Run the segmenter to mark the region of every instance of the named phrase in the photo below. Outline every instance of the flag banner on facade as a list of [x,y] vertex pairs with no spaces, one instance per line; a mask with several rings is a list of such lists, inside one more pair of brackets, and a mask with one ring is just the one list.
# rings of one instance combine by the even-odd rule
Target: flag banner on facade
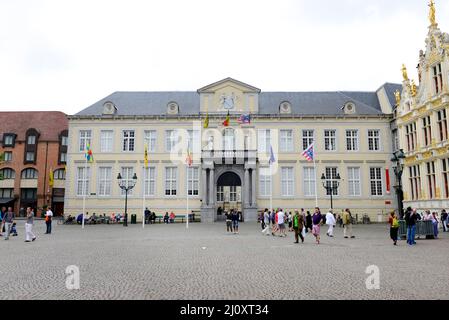
[[273,148],[274,147],[270,146],[270,156],[269,163],[270,165],[276,162],[276,159],[274,153]]
[[207,113],[204,123],[204,129],[208,129],[209,127],[209,114]]
[[310,162],[314,161],[314,143],[313,143],[301,154]]
[[386,193],[389,194],[391,193],[391,184],[390,179],[389,168],[386,168]]
[[189,148],[187,152],[186,164],[190,167],[191,167],[193,163],[193,159],[192,154]]
[[251,116],[249,115],[241,115],[238,120],[237,120],[239,124],[250,124],[251,122]]
[[144,158],[144,163],[146,170],[148,167],[148,147],[149,146],[145,145]]
[[226,118],[227,119],[223,122],[223,126],[228,127],[230,126],[230,115],[229,110]]
[[86,151],[85,156],[88,162],[93,162],[94,160],[93,156],[93,152],[92,151],[89,142],[86,146]]
[[54,174],[53,169],[50,169],[49,176],[49,187],[51,187],[51,189],[54,185]]

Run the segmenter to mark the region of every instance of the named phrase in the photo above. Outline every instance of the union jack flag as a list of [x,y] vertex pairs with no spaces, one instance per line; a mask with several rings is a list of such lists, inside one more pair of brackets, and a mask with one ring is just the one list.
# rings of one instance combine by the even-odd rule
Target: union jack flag
[[314,143],[313,143],[301,154],[310,162],[312,162],[314,159]]

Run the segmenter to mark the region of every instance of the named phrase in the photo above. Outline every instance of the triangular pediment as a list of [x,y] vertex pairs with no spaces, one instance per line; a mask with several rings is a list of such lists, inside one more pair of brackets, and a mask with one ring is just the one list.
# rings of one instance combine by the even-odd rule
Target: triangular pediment
[[197,90],[197,92],[201,94],[204,93],[214,93],[224,88],[229,87],[234,87],[235,89],[244,93],[257,93],[257,94],[261,92],[261,90],[255,87],[229,77],[229,78],[224,79],[206,86]]

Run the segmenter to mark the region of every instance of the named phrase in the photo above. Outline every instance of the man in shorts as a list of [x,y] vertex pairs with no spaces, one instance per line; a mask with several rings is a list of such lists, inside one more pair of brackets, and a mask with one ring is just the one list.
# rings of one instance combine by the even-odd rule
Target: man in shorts
[[280,237],[285,236],[283,237],[287,237],[286,231],[285,220],[285,214],[281,208],[280,211],[278,213],[278,222],[280,233]]
[[239,232],[239,215],[237,211],[233,210],[232,209],[231,214],[232,223],[234,234],[238,234]]

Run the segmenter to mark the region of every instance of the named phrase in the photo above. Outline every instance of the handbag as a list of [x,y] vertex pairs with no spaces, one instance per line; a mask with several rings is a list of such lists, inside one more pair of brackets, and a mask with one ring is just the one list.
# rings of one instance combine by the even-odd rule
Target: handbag
[[306,229],[304,226],[301,233],[304,238],[306,235]]

